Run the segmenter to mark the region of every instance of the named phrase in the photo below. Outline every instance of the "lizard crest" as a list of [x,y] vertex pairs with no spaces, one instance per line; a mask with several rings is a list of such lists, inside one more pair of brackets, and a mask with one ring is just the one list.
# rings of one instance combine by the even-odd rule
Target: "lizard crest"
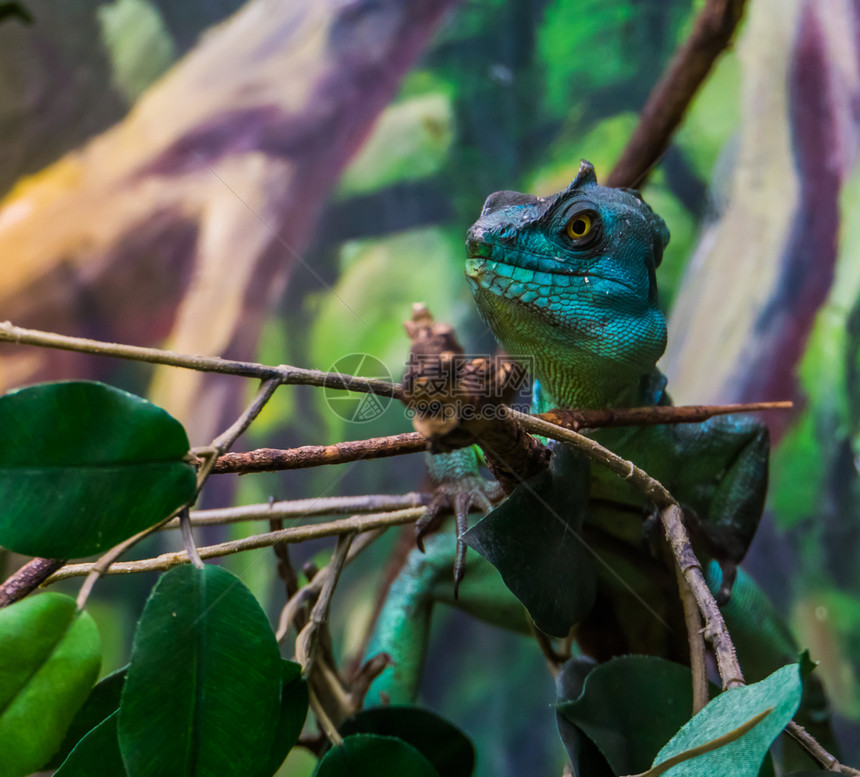
[[570,407],[605,407],[641,403],[641,387],[666,347],[666,324],[659,307],[655,274],[670,236],[665,224],[634,191],[598,186],[592,165],[583,160],[578,175],[566,190],[545,198],[510,191],[496,192],[486,199],[480,218],[468,231],[466,276],[481,314],[505,350],[514,358],[529,355],[535,376],[553,404]]

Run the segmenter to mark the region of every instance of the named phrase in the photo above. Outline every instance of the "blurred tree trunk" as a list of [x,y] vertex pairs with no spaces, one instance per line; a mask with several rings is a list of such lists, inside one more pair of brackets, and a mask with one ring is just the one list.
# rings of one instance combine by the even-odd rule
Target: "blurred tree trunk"
[[[668,352],[663,364],[676,402],[733,402],[799,399],[795,373],[817,314],[826,299],[834,278],[840,229],[839,200],[841,188],[855,166],[860,125],[860,71],[860,24],[856,4],[845,0],[821,5],[811,0],[757,0],[751,4],[739,51],[744,71],[742,124],[726,199],[718,220],[705,229],[672,313]],[[771,414],[766,418],[777,436],[783,431],[791,416]]]
[[[16,186],[0,205],[0,249],[5,269],[0,279],[0,315],[20,325],[139,344],[161,344],[182,351],[252,359],[262,320],[294,271],[315,273],[302,256],[326,195],[442,19],[457,0],[292,0],[288,4],[251,0],[148,89],[121,123]],[[196,444],[207,440],[244,393],[244,381],[173,370],[155,375],[154,398],[185,422]],[[0,384],[6,387],[36,380],[66,377],[104,377],[113,368],[101,361],[75,354],[6,348],[0,366]]]

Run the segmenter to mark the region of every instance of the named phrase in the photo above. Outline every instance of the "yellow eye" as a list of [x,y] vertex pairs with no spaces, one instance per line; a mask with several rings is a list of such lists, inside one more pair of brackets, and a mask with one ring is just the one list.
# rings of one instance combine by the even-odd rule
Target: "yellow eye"
[[576,214],[567,224],[566,232],[569,237],[574,240],[578,240],[589,234],[592,229],[592,221],[591,217],[584,213]]

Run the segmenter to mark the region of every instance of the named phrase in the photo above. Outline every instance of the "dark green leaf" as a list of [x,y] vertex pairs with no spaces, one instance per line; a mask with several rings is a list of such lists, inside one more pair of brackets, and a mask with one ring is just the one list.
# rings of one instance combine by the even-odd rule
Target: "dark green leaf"
[[97,627],[89,615],[77,612],[75,601],[66,595],[46,593],[27,598],[0,610],[0,764],[0,777],[19,777],[40,769],[57,749],[73,717],[87,697],[98,675],[101,658],[101,647]]
[[307,715],[309,701],[307,683],[301,676],[301,665],[292,661],[283,660],[282,664],[283,674],[281,694],[281,710],[267,767],[261,771],[261,777],[268,777],[276,772],[299,737]]
[[413,747],[400,739],[372,734],[355,734],[344,739],[342,745],[330,749],[319,762],[313,777],[442,777],[424,756]]
[[406,742],[420,752],[432,765],[439,774],[448,777],[470,777],[474,770],[475,760],[474,747],[468,738],[452,724],[430,711],[411,706],[389,706],[363,710],[344,722],[340,728],[340,733],[345,736],[363,733],[395,737]]
[[210,565],[201,570],[187,564],[165,573],[154,587],[137,627],[129,668],[121,700],[118,727],[120,749],[127,769],[135,777],[245,777],[258,774],[270,752],[279,723],[282,664],[274,634],[258,602],[240,580],[224,569]]
[[507,586],[525,606],[538,628],[549,635],[562,637],[589,612],[595,601],[596,581],[592,557],[580,534],[588,496],[589,464],[584,458],[567,447],[560,445],[554,447],[549,469],[521,485],[499,506],[463,535],[464,542],[490,561],[499,571]]
[[792,718],[800,703],[802,687],[799,665],[794,664],[780,669],[759,683],[726,691],[713,700],[675,735],[653,761],[656,766],[676,755],[730,734],[758,715],[770,710],[769,714],[749,731],[735,741],[676,765],[664,772],[665,777],[703,777],[716,774],[730,774],[734,777],[755,777],[771,744]]
[[118,710],[116,710],[85,735],[65,760],[53,777],[127,777],[118,746],[117,729]]
[[[562,701],[558,706],[559,713],[596,744],[615,774],[635,774],[646,770],[661,747],[690,719],[692,712],[692,684],[690,668],[660,658],[648,656],[623,656],[596,666],[585,678],[582,693],[572,701]],[[561,676],[581,671],[580,660],[574,659],[565,665]]]
[[24,23],[30,25],[34,24],[34,18],[27,9],[17,2],[2,2],[0,5],[0,22],[8,18],[17,18]]
[[[606,760],[592,740],[576,725],[566,718],[559,709],[556,715],[557,729],[567,751],[574,777],[585,775],[592,777],[614,777],[614,773],[610,768]],[[579,698],[582,694],[586,677],[597,667],[594,660],[584,656],[577,656],[566,662],[556,677],[557,700],[559,704]]]
[[10,392],[0,399],[0,544],[22,554],[53,558],[72,558],[98,553],[168,516],[193,497],[196,486],[195,468],[182,459],[188,452],[188,439],[182,426],[166,412],[139,397],[95,382],[65,382],[38,385]]
[[46,768],[57,768],[68,756],[78,743],[93,729],[105,720],[118,709],[127,667],[123,667],[104,678],[95,686],[83,705],[79,710],[72,721],[59,749],[54,755]]

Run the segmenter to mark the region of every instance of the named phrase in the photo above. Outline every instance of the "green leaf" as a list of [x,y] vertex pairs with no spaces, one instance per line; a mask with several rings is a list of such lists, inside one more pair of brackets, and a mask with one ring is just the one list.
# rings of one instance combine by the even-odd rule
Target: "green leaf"
[[[558,678],[560,702],[557,708],[560,716],[586,735],[598,748],[615,774],[634,774],[646,770],[662,746],[690,719],[692,712],[692,684],[690,668],[667,660],[650,656],[623,656],[594,667],[583,682],[568,676],[582,671],[581,659],[573,659],[565,664]],[[569,681],[574,694],[578,684],[582,687],[581,693],[568,702],[564,687]]]
[[756,777],[770,745],[793,717],[799,705],[802,692],[802,683],[799,665],[793,664],[778,670],[759,683],[726,691],[712,701],[676,734],[658,754],[653,763],[655,767],[677,755],[727,735],[753,720],[757,716],[767,713],[753,728],[735,741],[671,767],[663,774],[669,777],[703,777],[716,774],[730,774],[734,777]]
[[439,773],[421,753],[409,744],[397,738],[371,734],[355,734],[344,739],[342,745],[331,748],[320,760],[312,777],[406,777],[440,777]]
[[307,683],[301,676],[301,666],[296,662],[286,660],[282,662],[283,675],[281,693],[281,705],[280,714],[267,767],[260,775],[270,775],[275,773],[297,741],[307,716],[309,700]]
[[42,384],[10,392],[0,399],[0,544],[18,553],[53,558],[75,558],[100,552],[170,515],[194,496],[196,485],[195,468],[183,460],[189,448],[184,428],[166,412],[139,397],[96,382],[65,382]]
[[589,465],[584,458],[566,446],[554,446],[549,469],[520,486],[499,506],[463,535],[464,542],[490,561],[499,571],[508,587],[523,604],[540,630],[552,636],[564,637],[593,607],[596,589],[596,581],[592,557],[580,534],[588,495]]
[[173,569],[160,577],[147,602],[135,633],[130,663],[120,705],[118,727],[120,749],[128,772],[135,777],[244,777],[263,774],[261,763],[271,751],[279,722],[281,686],[283,671],[277,643],[264,612],[248,589],[234,575],[219,567],[207,565],[201,570],[187,564]]
[[118,710],[116,710],[85,735],[64,761],[52,777],[126,777],[127,773],[124,767],[118,745],[117,728]]
[[24,23],[30,25],[34,24],[34,18],[27,9],[17,2],[2,2],[0,5],[0,23],[8,18],[17,18]]
[[101,659],[101,646],[97,627],[89,614],[77,612],[75,601],[64,594],[43,593],[23,600],[0,610],[0,754],[0,777],[19,777],[40,769],[57,749],[76,712],[84,702],[98,675]]
[[123,667],[104,678],[96,685],[73,719],[59,749],[50,760],[47,768],[58,768],[68,756],[78,743],[90,732],[118,709],[122,690],[126,675],[127,667]]
[[412,746],[428,760],[439,774],[448,777],[469,777],[473,774],[475,763],[474,747],[468,737],[452,724],[430,711],[416,707],[392,705],[363,710],[345,721],[339,730],[344,737],[357,734],[374,734],[399,738]]
[[[614,777],[615,772],[611,769],[605,758],[594,743],[581,728],[566,717],[559,708],[556,714],[556,720],[558,731],[566,750],[575,775],[588,775],[592,777]],[[575,656],[564,664],[555,679],[558,703],[559,707],[582,696],[585,681],[598,664],[592,659],[585,656]]]

